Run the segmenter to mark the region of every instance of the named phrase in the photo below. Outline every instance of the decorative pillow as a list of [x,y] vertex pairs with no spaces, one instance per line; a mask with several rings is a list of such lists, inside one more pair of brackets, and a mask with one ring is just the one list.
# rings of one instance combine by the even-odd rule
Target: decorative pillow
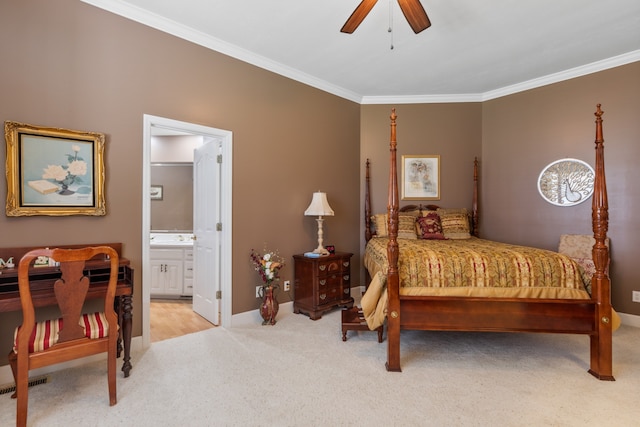
[[[30,337],[29,344],[29,353],[39,352],[47,349],[58,343],[58,334],[62,324],[62,318],[54,320],[47,320],[36,323]],[[80,318],[79,323],[85,330],[85,335],[87,338],[94,339],[106,337],[109,333],[109,326],[106,317],[103,312],[96,312],[91,314],[83,314]],[[14,342],[13,351],[17,354],[17,337],[19,326],[14,331]]]
[[[558,248],[558,252],[566,255],[572,258],[588,259],[592,259],[592,251],[593,247],[596,242],[594,237],[591,235],[574,235],[564,234],[560,236],[560,240]],[[609,237],[605,241],[605,245],[609,248]]]
[[[398,219],[398,238],[411,239],[417,239],[415,225],[416,217],[412,214],[399,214]],[[371,217],[372,222],[375,232],[375,237],[388,237],[388,214],[376,214]]]
[[418,237],[422,239],[434,239],[441,240],[445,239],[441,223],[440,217],[434,210],[429,212],[425,212],[423,216],[418,218],[416,223],[419,231]]
[[399,214],[398,219],[398,238],[409,239],[417,239],[416,228],[415,226],[416,222],[416,216],[411,214]]
[[436,211],[441,217],[447,215],[464,214],[468,216],[469,216],[469,211],[465,208],[437,208]]
[[448,239],[468,239],[471,237],[470,233],[469,218],[466,208],[460,209],[438,209],[437,212],[439,214],[444,235]]
[[388,231],[387,226],[388,222],[387,218],[387,214],[376,214],[372,216],[371,215],[371,219],[375,233],[375,237],[388,237]]
[[593,275],[595,274],[595,264],[591,258],[572,258],[578,265],[580,269],[581,276],[583,280],[586,290],[591,296],[592,292],[592,287],[591,287]]

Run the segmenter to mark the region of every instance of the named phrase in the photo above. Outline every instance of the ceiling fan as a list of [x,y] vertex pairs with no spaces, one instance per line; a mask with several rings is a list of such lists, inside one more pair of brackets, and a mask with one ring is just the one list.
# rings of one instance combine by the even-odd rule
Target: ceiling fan
[[[424,9],[419,0],[397,0],[400,7],[404,15],[412,29],[417,34],[431,26],[431,23]],[[362,0],[346,22],[340,31],[344,33],[353,33],[358,27],[373,7],[377,2],[377,0]]]

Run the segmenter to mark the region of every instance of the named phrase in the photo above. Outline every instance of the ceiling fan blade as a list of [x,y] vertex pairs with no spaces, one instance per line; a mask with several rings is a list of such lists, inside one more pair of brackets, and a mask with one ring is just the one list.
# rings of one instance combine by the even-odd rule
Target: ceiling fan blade
[[424,9],[419,0],[398,0],[398,3],[404,15],[412,29],[417,34],[431,26],[431,23]]
[[377,2],[377,0],[363,0],[357,7],[348,19],[340,31],[344,33],[353,33],[358,27],[373,7]]

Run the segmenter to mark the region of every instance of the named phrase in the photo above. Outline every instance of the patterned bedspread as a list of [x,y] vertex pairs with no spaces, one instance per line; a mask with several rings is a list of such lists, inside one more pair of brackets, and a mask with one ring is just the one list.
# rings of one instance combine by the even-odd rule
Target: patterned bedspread
[[[398,239],[399,249],[400,295],[463,296],[525,298],[590,299],[589,293],[585,289],[581,268],[567,256],[551,251],[502,243],[475,238],[461,240],[422,240]],[[386,275],[388,267],[387,258],[388,238],[374,238],[368,242],[364,258],[365,266],[373,278],[378,271]]]

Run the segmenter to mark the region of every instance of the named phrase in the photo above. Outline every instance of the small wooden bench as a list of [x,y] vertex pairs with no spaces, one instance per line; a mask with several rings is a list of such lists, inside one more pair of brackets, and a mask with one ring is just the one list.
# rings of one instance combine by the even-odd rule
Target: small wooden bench
[[[347,339],[346,335],[348,330],[367,331],[371,331],[367,324],[362,311],[359,307],[356,306],[342,311],[342,341],[346,341]],[[374,330],[378,332],[378,342],[382,344],[383,338],[383,326],[380,326]]]

